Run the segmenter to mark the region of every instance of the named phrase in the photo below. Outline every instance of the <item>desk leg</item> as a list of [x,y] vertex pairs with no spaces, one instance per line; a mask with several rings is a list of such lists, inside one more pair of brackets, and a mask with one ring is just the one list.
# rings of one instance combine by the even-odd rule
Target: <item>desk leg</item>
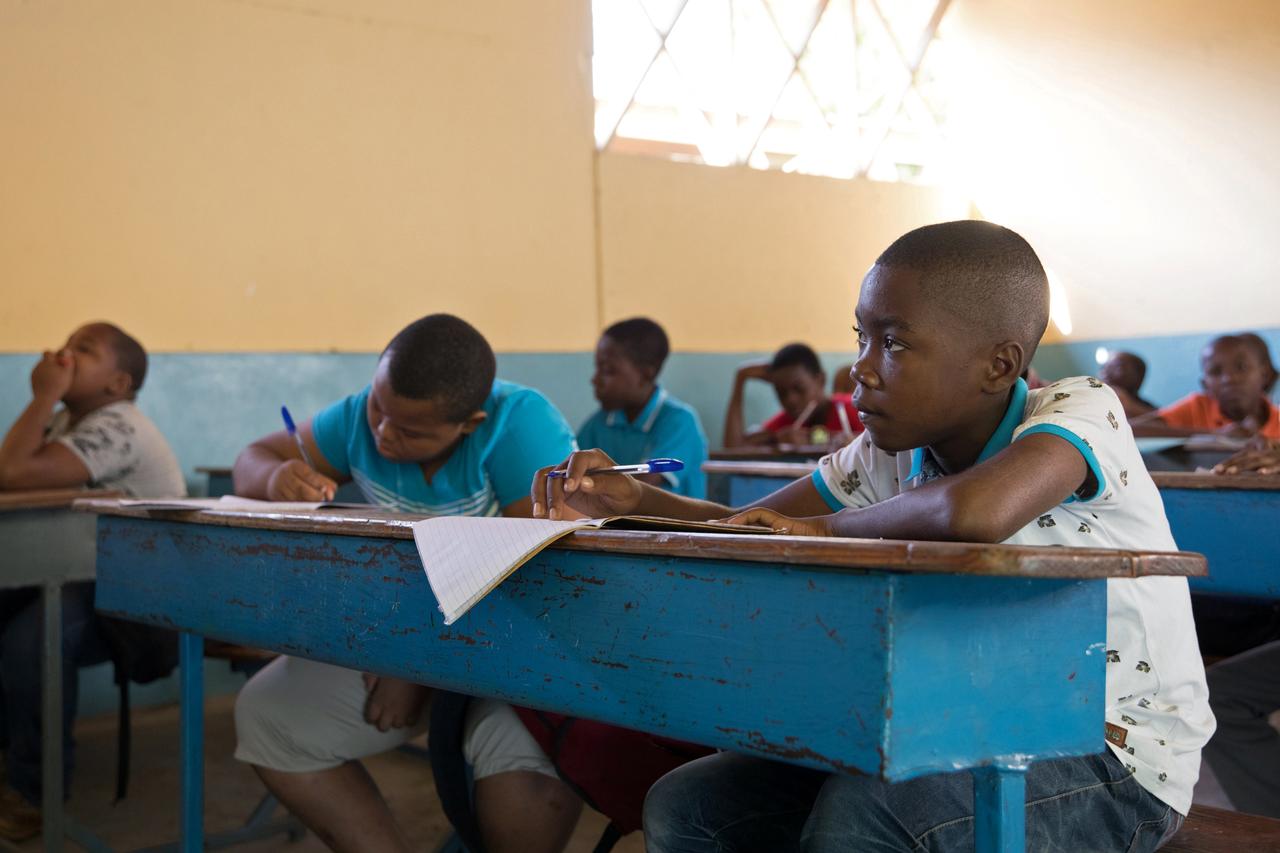
[[1026,765],[998,765],[973,769],[975,816],[975,853],[1025,853],[1025,787]]
[[180,685],[181,689],[180,746],[182,759],[181,778],[180,846],[183,853],[198,853],[204,849],[203,824],[203,636],[182,632],[179,636]]
[[42,592],[44,621],[43,644],[42,717],[42,826],[44,851],[62,851],[64,838],[63,786],[62,655],[62,581],[49,581],[44,584]]

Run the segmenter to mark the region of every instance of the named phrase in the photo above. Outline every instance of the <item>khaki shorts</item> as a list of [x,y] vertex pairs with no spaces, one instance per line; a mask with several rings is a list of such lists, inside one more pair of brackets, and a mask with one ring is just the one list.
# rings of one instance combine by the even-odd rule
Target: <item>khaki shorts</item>
[[[235,703],[236,758],[247,763],[283,772],[317,772],[392,750],[427,729],[426,715],[416,726],[382,732],[363,720],[367,692],[360,672],[297,657],[280,656],[254,675],[241,691]],[[477,779],[503,772],[531,770],[555,777],[555,769],[509,705],[498,701],[477,699],[470,704],[465,724],[464,753]]]

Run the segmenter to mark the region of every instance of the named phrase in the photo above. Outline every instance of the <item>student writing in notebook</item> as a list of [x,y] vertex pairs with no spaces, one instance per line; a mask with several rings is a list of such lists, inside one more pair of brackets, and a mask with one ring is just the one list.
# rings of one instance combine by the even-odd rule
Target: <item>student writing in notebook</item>
[[[147,354],[141,345],[117,326],[98,322],[77,328],[59,350],[45,352],[31,373],[32,399],[0,443],[0,489],[41,489],[89,486],[114,489],[133,497],[162,498],[186,496],[186,487],[180,466],[161,432],[134,404],[147,372]],[[0,789],[0,837],[16,843],[39,833],[41,825],[40,800],[42,777],[40,706],[43,608],[38,588],[0,590],[0,736],[5,746],[6,783]],[[109,628],[94,612],[94,583],[84,582],[62,587],[63,682],[64,774],[69,784],[74,757],[72,730],[76,715],[78,666],[101,663],[110,657]]]
[[596,347],[592,387],[601,407],[584,422],[577,434],[579,446],[602,448],[613,458],[624,464],[640,463],[659,456],[678,459],[685,463],[682,471],[644,475],[646,481],[669,488],[676,493],[698,498],[705,497],[706,485],[702,465],[707,458],[707,441],[695,409],[672,396],[656,381],[669,352],[668,336],[659,324],[647,318],[633,318],[613,324],[604,331]]
[[[796,481],[730,519],[800,535],[877,537],[1154,550],[1176,549],[1158,491],[1147,473],[1115,393],[1097,379],[1080,376],[1030,391],[1020,377],[1048,323],[1048,281],[1032,248],[1014,232],[985,222],[961,221],[919,228],[898,239],[878,259],[862,283],[856,314],[858,347],[855,400],[867,430],[850,445],[823,458],[813,475]],[[1108,581],[1105,718],[1115,739],[1105,741],[1100,728],[1096,755],[1033,762],[1026,776],[1027,850],[1153,851],[1177,830],[1190,805],[1202,747],[1214,729],[1185,578],[1153,577]],[[691,762],[665,776],[649,793],[645,807],[646,849],[652,853],[766,850],[843,851],[944,851],[973,849],[972,774],[934,774],[903,782],[823,772],[727,752]],[[637,513],[706,520],[731,514],[725,507],[675,496],[624,476],[586,476],[585,471],[610,463],[605,453],[589,449],[569,456],[565,479],[538,473],[531,491],[536,516],[566,517]]]
[[[725,448],[744,446],[776,444],[824,444],[835,436],[838,442],[846,441],[863,428],[848,394],[834,393],[828,396],[825,391],[826,377],[816,353],[804,343],[791,343],[778,350],[769,362],[743,364],[737,371],[725,418],[724,443]],[[748,431],[745,425],[744,400],[746,383],[753,380],[765,381],[772,385],[782,409],[754,431]]]
[[[575,447],[572,434],[560,413],[537,391],[495,378],[495,354],[480,333],[460,318],[438,313],[415,321],[398,333],[384,350],[370,384],[299,424],[298,432],[316,468],[309,467],[285,430],[260,438],[241,453],[233,469],[237,494],[258,499],[316,501],[330,499],[339,484],[353,479],[370,502],[389,509],[437,515],[529,516],[528,481],[536,468],[561,458]],[[394,748],[425,729],[426,687],[285,655],[262,669],[242,690],[236,704],[237,758],[252,764],[267,786],[331,848],[340,851],[407,851],[411,848],[360,759]],[[580,809],[578,798],[547,767],[540,773],[519,761],[519,752],[532,741],[512,715],[501,739],[491,737],[478,746],[477,796],[496,833],[537,840],[560,830],[560,815]],[[499,745],[515,747],[500,755]]]

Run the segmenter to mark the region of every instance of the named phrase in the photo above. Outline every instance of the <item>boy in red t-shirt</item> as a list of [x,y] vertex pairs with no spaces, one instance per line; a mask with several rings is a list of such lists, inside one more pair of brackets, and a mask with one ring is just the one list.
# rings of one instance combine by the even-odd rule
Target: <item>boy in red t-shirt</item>
[[[863,429],[849,394],[825,394],[826,375],[814,350],[802,343],[792,343],[777,351],[770,362],[744,364],[737,372],[725,420],[724,447],[776,444],[825,444],[844,435],[846,441]],[[749,432],[744,428],[743,395],[746,382],[753,379],[771,382],[783,409],[754,431]]]

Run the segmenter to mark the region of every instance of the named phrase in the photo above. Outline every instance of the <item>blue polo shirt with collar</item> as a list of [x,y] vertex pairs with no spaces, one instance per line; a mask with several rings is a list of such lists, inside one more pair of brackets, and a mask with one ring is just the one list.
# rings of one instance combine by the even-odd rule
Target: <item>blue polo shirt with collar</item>
[[557,409],[539,391],[497,379],[482,407],[487,416],[474,431],[463,439],[428,483],[418,462],[394,462],[379,455],[366,413],[370,387],[322,409],[311,421],[314,438],[326,461],[337,471],[352,478],[370,502],[387,509],[433,515],[496,516],[506,506],[528,496],[536,469],[560,463],[575,449],[571,428]]
[[708,457],[708,443],[696,411],[658,386],[634,421],[628,421],[624,412],[599,410],[589,417],[578,431],[577,440],[581,448],[600,448],[620,464],[635,464],[659,457],[669,457],[681,460],[684,464],[683,470],[664,474],[669,489],[677,494],[702,499],[706,494],[706,481],[702,466]]

